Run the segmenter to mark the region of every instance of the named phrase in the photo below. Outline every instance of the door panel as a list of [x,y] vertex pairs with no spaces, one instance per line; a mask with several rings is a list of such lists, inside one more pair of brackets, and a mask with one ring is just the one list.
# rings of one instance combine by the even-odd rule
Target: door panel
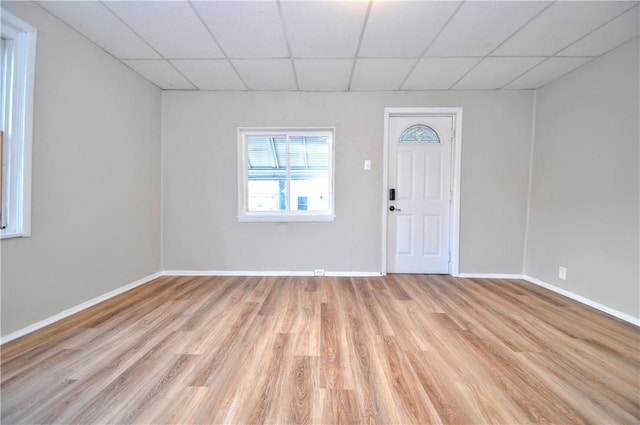
[[390,116],[388,126],[388,188],[396,189],[396,201],[388,201],[388,207],[394,207],[387,211],[387,271],[391,273],[449,273],[451,168],[454,116],[434,115],[415,116]]
[[407,200],[412,199],[414,195],[413,191],[414,185],[414,180],[415,176],[413,171],[414,165],[414,153],[412,152],[402,151],[397,153],[397,163],[396,167],[397,171],[397,179],[396,192],[398,200]]
[[425,152],[425,169],[424,176],[425,180],[424,187],[425,188],[424,199],[432,201],[442,200],[442,181],[441,177],[442,159],[442,152],[435,152]]
[[397,255],[402,255],[409,256],[413,255],[412,243],[413,241],[412,235],[414,231],[413,226],[413,216],[407,215],[399,215],[396,220],[397,226],[397,233],[396,231],[397,238],[396,251]]
[[441,235],[440,215],[426,215],[422,218],[424,223],[423,228],[424,236],[423,255],[428,256],[436,256],[440,254],[441,248]]

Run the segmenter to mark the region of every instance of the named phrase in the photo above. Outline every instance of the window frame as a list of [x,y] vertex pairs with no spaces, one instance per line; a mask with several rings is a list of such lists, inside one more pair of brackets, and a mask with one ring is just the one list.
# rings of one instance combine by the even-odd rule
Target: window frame
[[3,107],[4,113],[9,118],[5,124],[4,141],[4,151],[2,168],[5,199],[2,203],[3,213],[0,239],[16,237],[27,237],[31,235],[31,190],[33,119],[36,49],[37,29],[2,9],[1,23],[2,27],[2,38],[13,40],[13,74],[10,82],[12,94]]
[[[335,220],[335,127],[238,127],[237,132],[238,160],[238,222],[331,222]],[[329,137],[329,166],[328,175],[329,179],[328,208],[324,211],[293,210],[279,211],[248,211],[248,159],[247,136],[284,136],[288,139],[292,136],[317,136],[319,135]],[[290,185],[290,172],[288,164],[287,169],[287,184]],[[286,204],[290,207],[291,200]]]

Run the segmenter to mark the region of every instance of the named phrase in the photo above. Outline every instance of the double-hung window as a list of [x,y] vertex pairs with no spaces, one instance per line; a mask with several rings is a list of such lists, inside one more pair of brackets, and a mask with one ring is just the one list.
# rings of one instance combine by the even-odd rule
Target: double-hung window
[[1,217],[0,238],[30,236],[31,157],[34,75],[36,40],[36,29],[3,10],[1,20],[1,37],[0,102],[2,110],[0,114],[0,153],[2,168],[0,179]]
[[276,129],[238,128],[239,160],[239,221],[334,221],[334,128],[280,128]]

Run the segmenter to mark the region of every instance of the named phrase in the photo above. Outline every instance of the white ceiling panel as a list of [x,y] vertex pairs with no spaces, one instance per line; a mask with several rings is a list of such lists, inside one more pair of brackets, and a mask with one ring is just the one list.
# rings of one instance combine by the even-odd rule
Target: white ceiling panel
[[527,57],[509,58],[493,58],[489,57],[484,59],[453,87],[455,89],[496,89],[504,86],[545,59],[543,58]]
[[119,59],[155,59],[160,57],[153,49],[132,31],[108,9],[98,2],[90,2],[48,1],[39,3],[40,5],[101,47]]
[[263,59],[249,60],[239,59],[232,62],[243,79],[251,90],[272,90],[276,91],[283,90],[296,90],[295,78],[293,72],[291,60],[287,59]]
[[398,90],[409,73],[416,61],[412,59],[357,59],[355,67],[353,77],[350,89],[355,91],[388,90]]
[[359,53],[359,57],[419,57],[424,51],[458,7],[461,2],[373,2]]
[[640,7],[636,7],[628,11],[570,46],[559,53],[559,56],[598,56],[639,35],[640,31]]
[[454,84],[472,68],[476,64],[482,59],[478,58],[427,58],[421,60],[418,64],[402,87],[403,90],[425,90],[448,89]]
[[307,91],[347,91],[349,84],[349,80],[353,63],[353,59],[296,59],[294,62],[300,90]]
[[551,57],[506,86],[507,89],[536,89],[553,80],[567,73],[591,60],[590,58],[561,57]]
[[288,57],[288,52],[276,1],[271,0],[256,2],[192,2],[195,8],[216,38],[222,48],[230,58],[267,58]]
[[353,57],[356,52],[367,8],[368,3],[364,1],[305,2],[291,1],[283,1],[281,4],[288,38],[294,58],[346,58]]
[[428,56],[484,56],[493,51],[496,47],[537,14],[551,3],[540,1],[520,1],[510,2],[488,1],[486,2],[465,2],[429,49],[427,53]]
[[246,90],[247,88],[231,65],[227,60],[213,59],[208,60],[204,59],[197,59],[193,60],[174,60],[170,61],[180,72],[201,90]]
[[492,55],[497,56],[539,56],[552,55],[589,33],[632,6],[632,2],[624,1],[564,1],[556,2],[544,11],[535,19],[497,49]]
[[142,76],[155,84],[159,87],[166,90],[187,90],[196,88],[188,81],[171,65],[165,60],[124,60],[123,62]]
[[223,57],[222,53],[213,39],[188,2],[174,1],[152,1],[148,2],[140,1],[110,1],[105,3],[108,7],[159,52],[165,58],[171,59],[190,58],[212,58]]

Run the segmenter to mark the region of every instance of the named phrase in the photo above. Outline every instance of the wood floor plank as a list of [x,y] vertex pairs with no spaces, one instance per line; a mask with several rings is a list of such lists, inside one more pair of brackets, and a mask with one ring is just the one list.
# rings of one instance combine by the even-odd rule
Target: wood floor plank
[[393,275],[385,277],[212,277],[190,276],[162,277],[0,348],[0,419],[3,424],[104,423],[211,424],[482,424],[486,423],[563,424],[640,423],[640,329],[522,280],[464,279],[438,275]]
[[285,407],[286,409],[283,423],[290,424],[309,424],[314,423],[313,412],[317,409],[314,405],[316,401],[314,398],[315,388],[319,387],[319,383],[316,380],[316,376],[313,363],[315,359],[308,356],[295,356],[291,365],[288,385],[292,388],[289,394],[289,402]]

